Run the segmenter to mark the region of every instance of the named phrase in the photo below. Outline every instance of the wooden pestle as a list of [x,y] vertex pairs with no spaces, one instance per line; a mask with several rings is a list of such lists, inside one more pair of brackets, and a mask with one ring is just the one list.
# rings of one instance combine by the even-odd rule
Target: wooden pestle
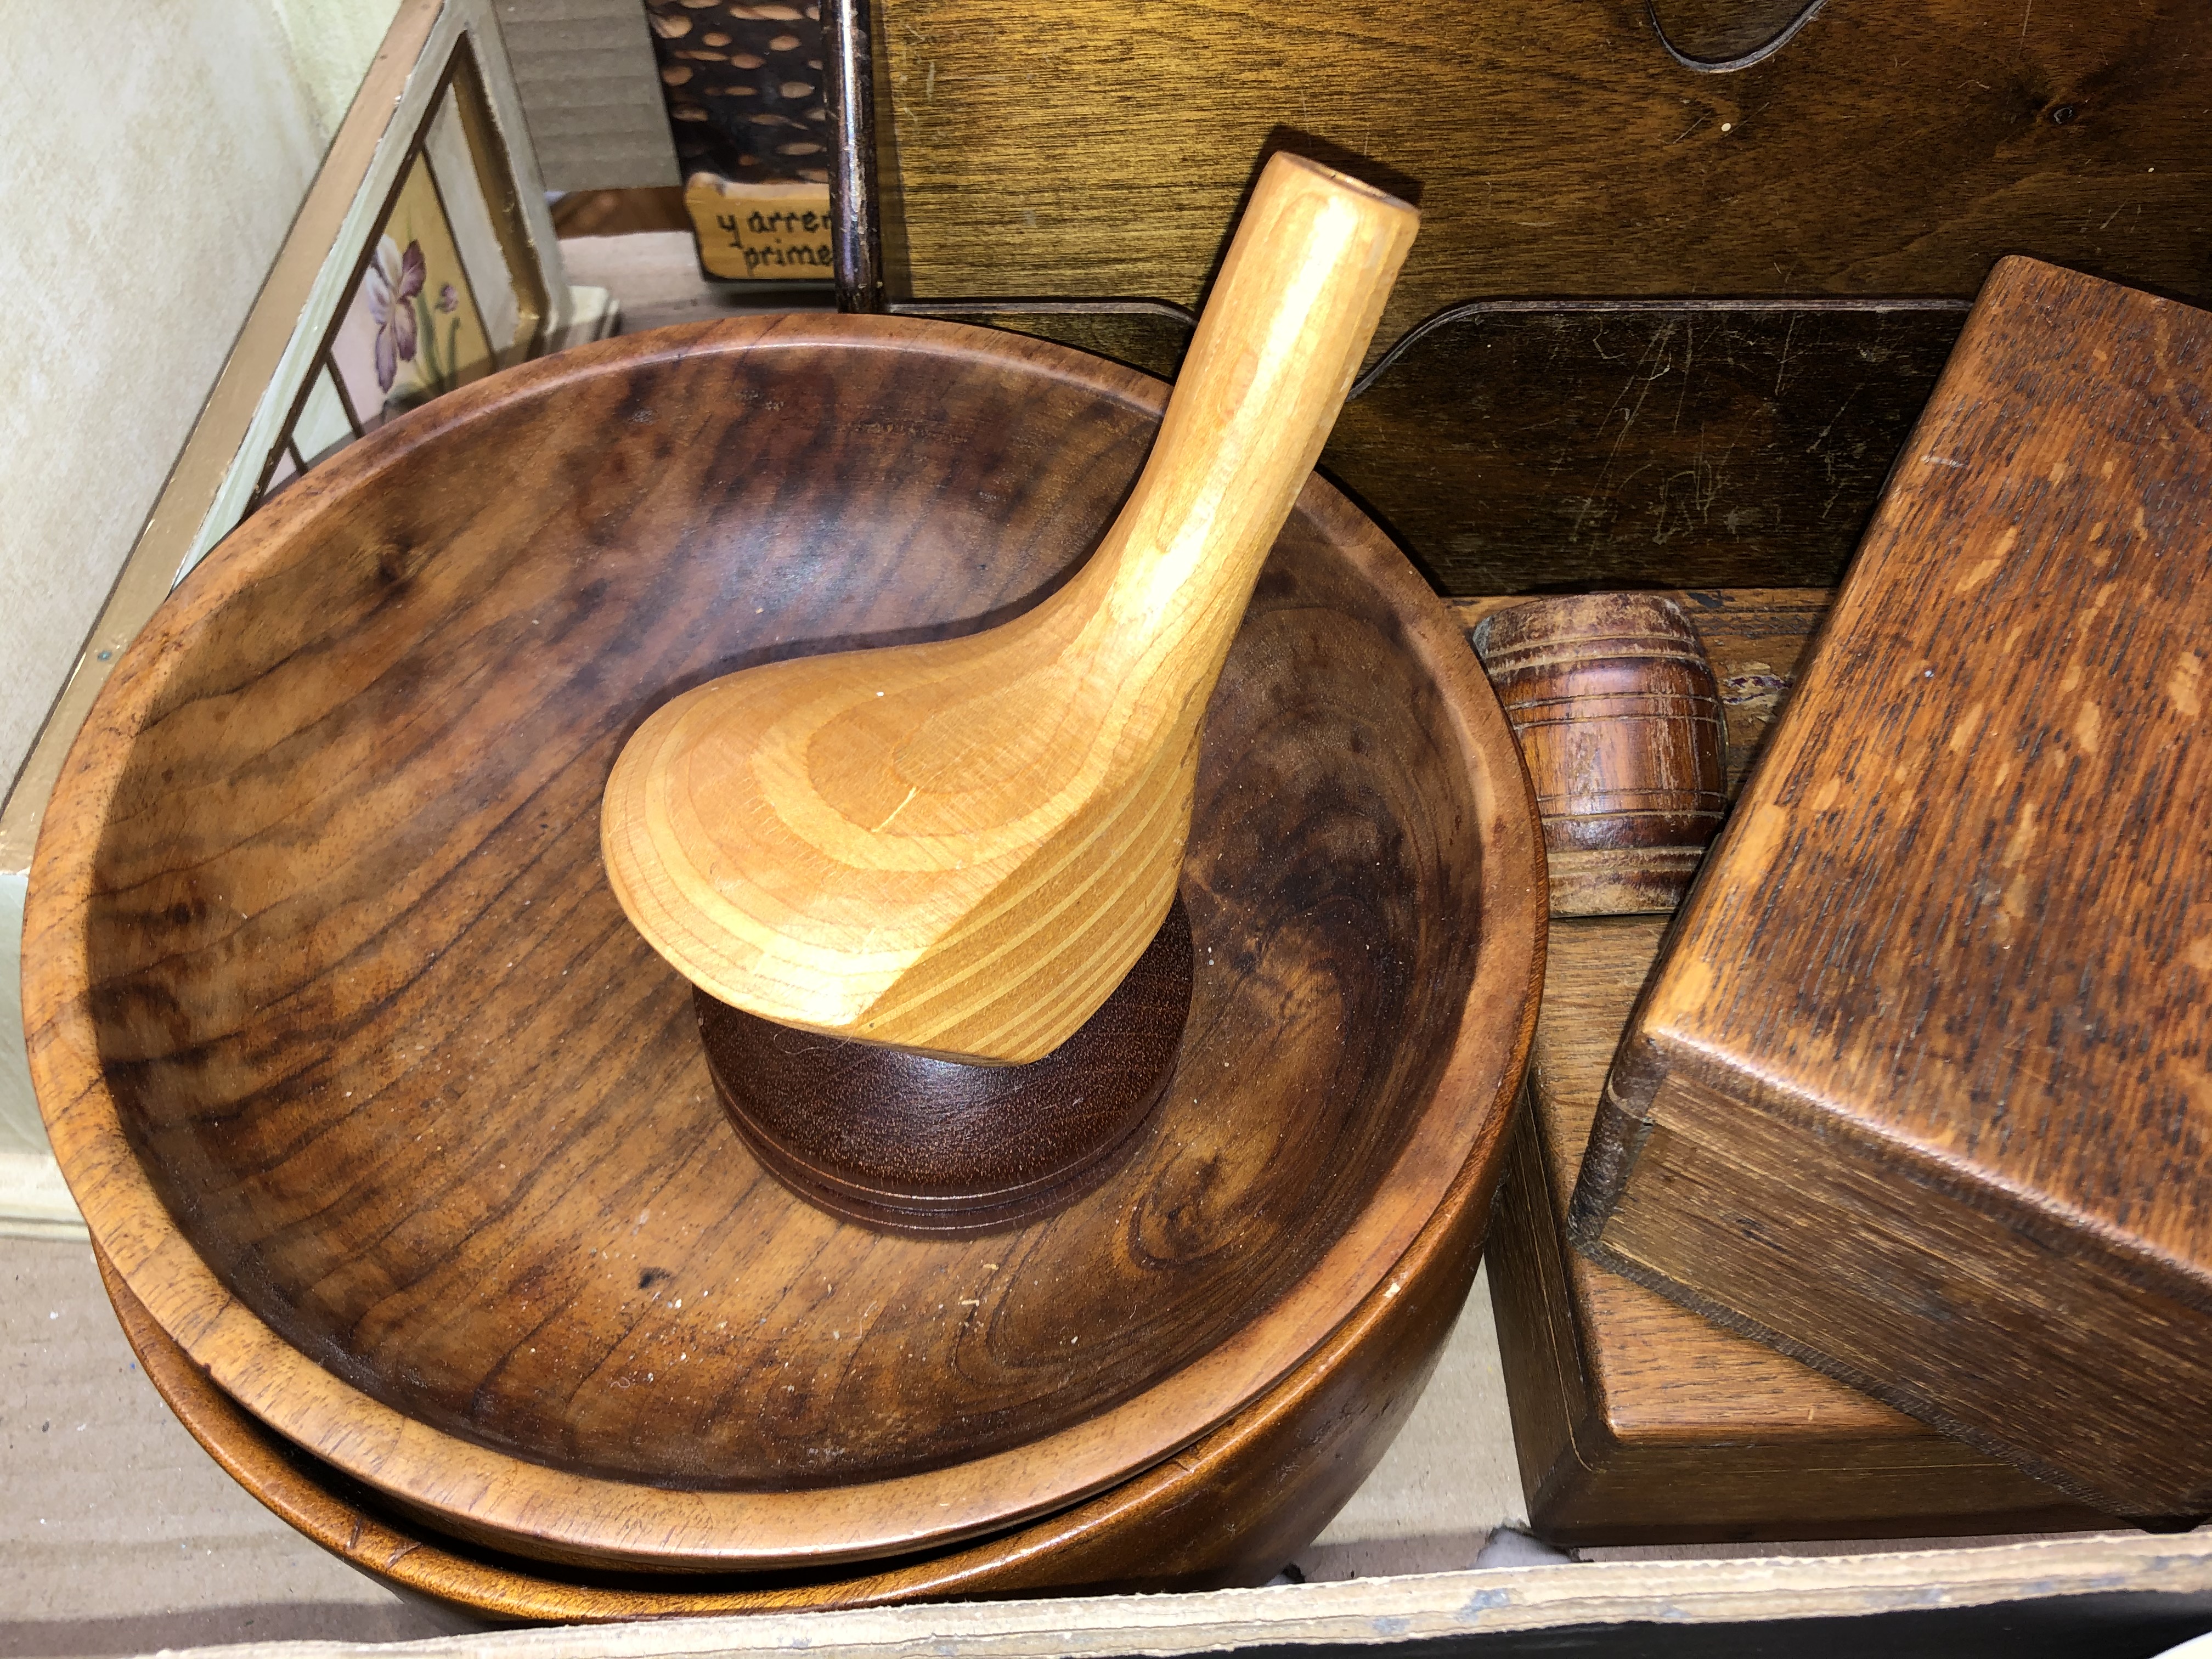
[[981,1063],[1023,1064],[1048,1054],[1098,1009],[1158,933],[1174,898],[1189,824],[1203,714],[1260,569],[1332,427],[1419,223],[1411,206],[1304,159],[1279,154],[1264,169],[1216,283],[1142,476],[1091,561],[1061,591],[1008,624],[950,641],[792,659],[730,675],[672,701],[645,722],[620,755],[603,797],[602,848],[612,889],[634,925],[672,965],[714,999],[787,1025]]

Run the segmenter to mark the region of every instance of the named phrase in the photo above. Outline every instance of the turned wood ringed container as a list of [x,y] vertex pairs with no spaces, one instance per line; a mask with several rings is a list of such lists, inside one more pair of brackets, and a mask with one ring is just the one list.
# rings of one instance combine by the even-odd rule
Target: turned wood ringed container
[[1679,904],[1725,813],[1722,712],[1714,673],[1696,629],[1680,605],[1662,594],[1606,593],[1543,599],[1497,613],[1479,624],[1472,636],[1522,749],[1539,803],[1549,870],[1552,914],[1559,916],[1664,912]]

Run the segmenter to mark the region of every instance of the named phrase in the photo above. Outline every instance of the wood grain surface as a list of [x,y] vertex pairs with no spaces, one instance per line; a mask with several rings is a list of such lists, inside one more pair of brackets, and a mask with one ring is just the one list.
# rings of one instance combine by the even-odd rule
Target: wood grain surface
[[[2198,139],[2212,13],[2171,0],[2045,0],[2004,13],[1965,0],[1824,8],[1777,53],[1735,74],[1702,73],[1668,57],[1638,0],[1452,0],[1440,9],[1372,15],[1288,5],[1051,1],[1012,18],[975,0],[888,0],[877,53],[886,221],[895,297],[1146,295],[1195,308],[1220,254],[1220,229],[1269,145],[1285,144],[1417,182],[1426,225],[1375,343],[1404,349],[1340,419],[1322,467],[1386,526],[1442,592],[1459,595],[1623,587],[1832,586],[1840,579],[1889,469],[1955,340],[1962,309],[1820,310],[1838,300],[1965,303],[2000,253],[2028,252],[2185,296],[2212,294],[2212,165]],[[1752,51],[1790,23],[1798,0],[1657,0],[1657,21],[1685,57],[1723,60]],[[1007,311],[1005,324],[1172,374],[1188,325],[1128,313],[1095,319]]]
[[1488,1247],[1491,1285],[1532,1530],[1560,1545],[1993,1534],[2094,1527],[2109,1522],[2027,1475],[1760,1344],[1723,1329],[1653,1291],[1589,1261],[1565,1243],[1565,1214],[1607,1067],[1668,926],[1666,917],[1555,919],[1548,947],[1545,1000],[1531,1056],[1529,1109],[1518,1127]]
[[1053,346],[942,325],[823,316],[746,320],[611,342],[486,380],[395,422],[277,500],[183,586],[123,664],[66,766],[33,876],[25,952],[33,1066],[58,1155],[102,1248],[158,1321],[239,1403],[337,1468],[497,1547],[558,1559],[714,1569],[879,1557],[998,1528],[1126,1478],[1254,1401],[1375,1291],[1443,1204],[1483,1203],[1533,1013],[1543,918],[1533,809],[1502,716],[1449,617],[1386,541],[1325,486],[1310,483],[1265,571],[1211,711],[1185,878],[1198,973],[1177,1085],[1120,1174],[1050,1223],[970,1242],[894,1239],[821,1216],[757,1171],[714,1103],[684,985],[625,924],[599,872],[596,805],[615,751],[660,700],[750,661],[971,631],[1031,604],[1091,549],[1135,476],[1164,401],[1156,384]]
[[[580,1573],[471,1545],[442,1534],[272,1431],[216,1388],[149,1314],[95,1246],[104,1283],[146,1375],[201,1445],[264,1505],[340,1559],[386,1583],[499,1620],[574,1622],[882,1605],[915,1600],[1073,1591],[1149,1593],[1262,1583],[1322,1531],[1374,1468],[1417,1402],[1468,1292],[1482,1241],[1484,1204],[1447,1201],[1401,1260],[1397,1271],[1286,1378],[1237,1415],[1146,1472],[1067,1510],[1006,1533],[918,1558],[807,1573],[696,1574]],[[1492,1174],[1470,1162],[1459,1177],[1472,1201]]]
[[[1680,589],[1668,595],[1690,615],[1715,672],[1723,714],[1723,793],[1733,803],[1770,741],[1776,715],[1795,685],[1804,658],[1831,606],[1833,593],[1821,589]],[[1472,633],[1484,620],[1524,602],[1510,595],[1454,600],[1452,609],[1463,628]]]
[[1687,613],[1663,593],[1600,593],[1534,600],[1492,614],[1470,632],[1470,640],[1492,682],[1530,772],[1546,842],[1552,916],[1667,913],[1678,905],[1724,814],[1723,721],[1712,665]]
[[[1478,301],[1443,313],[1364,375],[1323,450],[1322,469],[1388,527],[1441,592],[1469,595],[1623,586],[1833,585],[1856,545],[1891,465],[1940,374],[1966,315],[1966,301]],[[1165,310],[1083,313],[1042,303],[975,313],[975,319],[1075,345],[1163,375],[1176,372],[1190,325]]]
[[[2212,274],[2212,161],[2200,141],[2212,13],[2183,0],[2039,0],[2030,9],[1951,0],[1826,8],[1778,53],[1736,74],[1699,73],[1671,59],[1636,0],[1451,0],[1415,11],[1357,11],[1268,0],[1052,0],[1012,15],[985,0],[887,0],[877,40],[896,292],[937,299],[981,295],[1149,295],[1194,307],[1219,255],[1222,231],[1268,143],[1361,157],[1419,184],[1426,229],[1377,337],[1381,346],[1443,306],[1476,295],[1972,295],[1999,252],[2019,249],[2186,294],[2204,294]],[[1798,0],[1657,0],[1659,21],[1686,55],[1727,58],[1785,26]]]
[[[1561,1546],[1987,1534],[2096,1525],[2101,1519],[2025,1475],[1762,1345],[1731,1333],[1583,1257],[1565,1241],[1565,1214],[1607,1073],[1633,1005],[1660,951],[1668,922],[1657,917],[1553,921],[1548,940],[1545,994],[1530,1060],[1528,1109],[1517,1125],[1485,1255],[1532,1530]],[[1694,623],[1718,683],[1728,725],[1727,791],[1735,794],[1762,749],[1832,595],[1822,590],[1700,590],[1671,596]],[[1479,602],[1460,609],[1475,619],[1510,614]]]
[[1313,467],[1419,222],[1407,204],[1293,155],[1273,160],[1249,202],[1142,474],[1091,559],[1058,591],[1000,624],[951,639],[761,663],[686,691],[653,710],[619,754],[604,797],[601,847],[613,893],[633,924],[679,972],[719,1001],[804,1030],[981,1063],[1027,1064],[1049,1054],[1097,1011],[1161,927],[1182,865],[1206,706],[1260,569]]
[[2212,315],[2052,267],[2016,259],[1999,266],[1911,444],[1771,752],[1714,851],[1614,1066],[1575,1201],[1576,1238],[1600,1257],[2116,1513],[2156,1521],[2212,1510],[2212,1192],[2202,1175],[2212,1093],[2203,1004],[2212,991],[2212,830],[2203,719],[2212,534]]
[[1960,308],[1838,309],[1815,303],[1722,308],[1677,304],[1460,310],[1412,341],[1346,409],[1322,465],[1394,532],[1443,592],[1461,594],[1575,591],[1595,587],[1827,587],[1840,579],[1893,460],[1937,379],[1964,317]]

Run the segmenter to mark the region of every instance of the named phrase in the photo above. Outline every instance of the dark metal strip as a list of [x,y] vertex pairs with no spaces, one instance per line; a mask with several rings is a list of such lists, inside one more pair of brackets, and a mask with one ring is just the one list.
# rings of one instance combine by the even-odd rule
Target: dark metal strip
[[1780,52],[1823,8],[1826,0],[1809,0],[1793,19],[1776,34],[1752,51],[1731,58],[1702,58],[1682,52],[1673,42],[1660,22],[1656,9],[1656,0],[1645,0],[1646,17],[1661,46],[1676,64],[1698,74],[1725,74],[1747,69]]
[[826,0],[822,16],[830,69],[825,98],[836,143],[830,180],[834,273],[840,312],[878,313],[885,308],[883,288],[880,227],[878,215],[868,0]]

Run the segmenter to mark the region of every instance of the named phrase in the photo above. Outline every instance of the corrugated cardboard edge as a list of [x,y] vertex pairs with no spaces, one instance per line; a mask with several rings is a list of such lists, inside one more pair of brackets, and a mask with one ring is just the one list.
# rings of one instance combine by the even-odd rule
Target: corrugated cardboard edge
[[1055,1659],[1059,1656],[1180,1655],[1311,1645],[1387,1647],[1510,1632],[1641,1624],[1712,1625],[1954,1609],[2114,1593],[2185,1598],[2212,1620],[2212,1533],[2180,1540],[2112,1533],[1977,1548],[1821,1558],[1606,1563],[1499,1569],[1187,1595],[1114,1595],[540,1629],[397,1644],[271,1643],[187,1650],[188,1655],[245,1659],[650,1659],[803,1650],[821,1659],[916,1659],[951,1653],[969,1659]]

